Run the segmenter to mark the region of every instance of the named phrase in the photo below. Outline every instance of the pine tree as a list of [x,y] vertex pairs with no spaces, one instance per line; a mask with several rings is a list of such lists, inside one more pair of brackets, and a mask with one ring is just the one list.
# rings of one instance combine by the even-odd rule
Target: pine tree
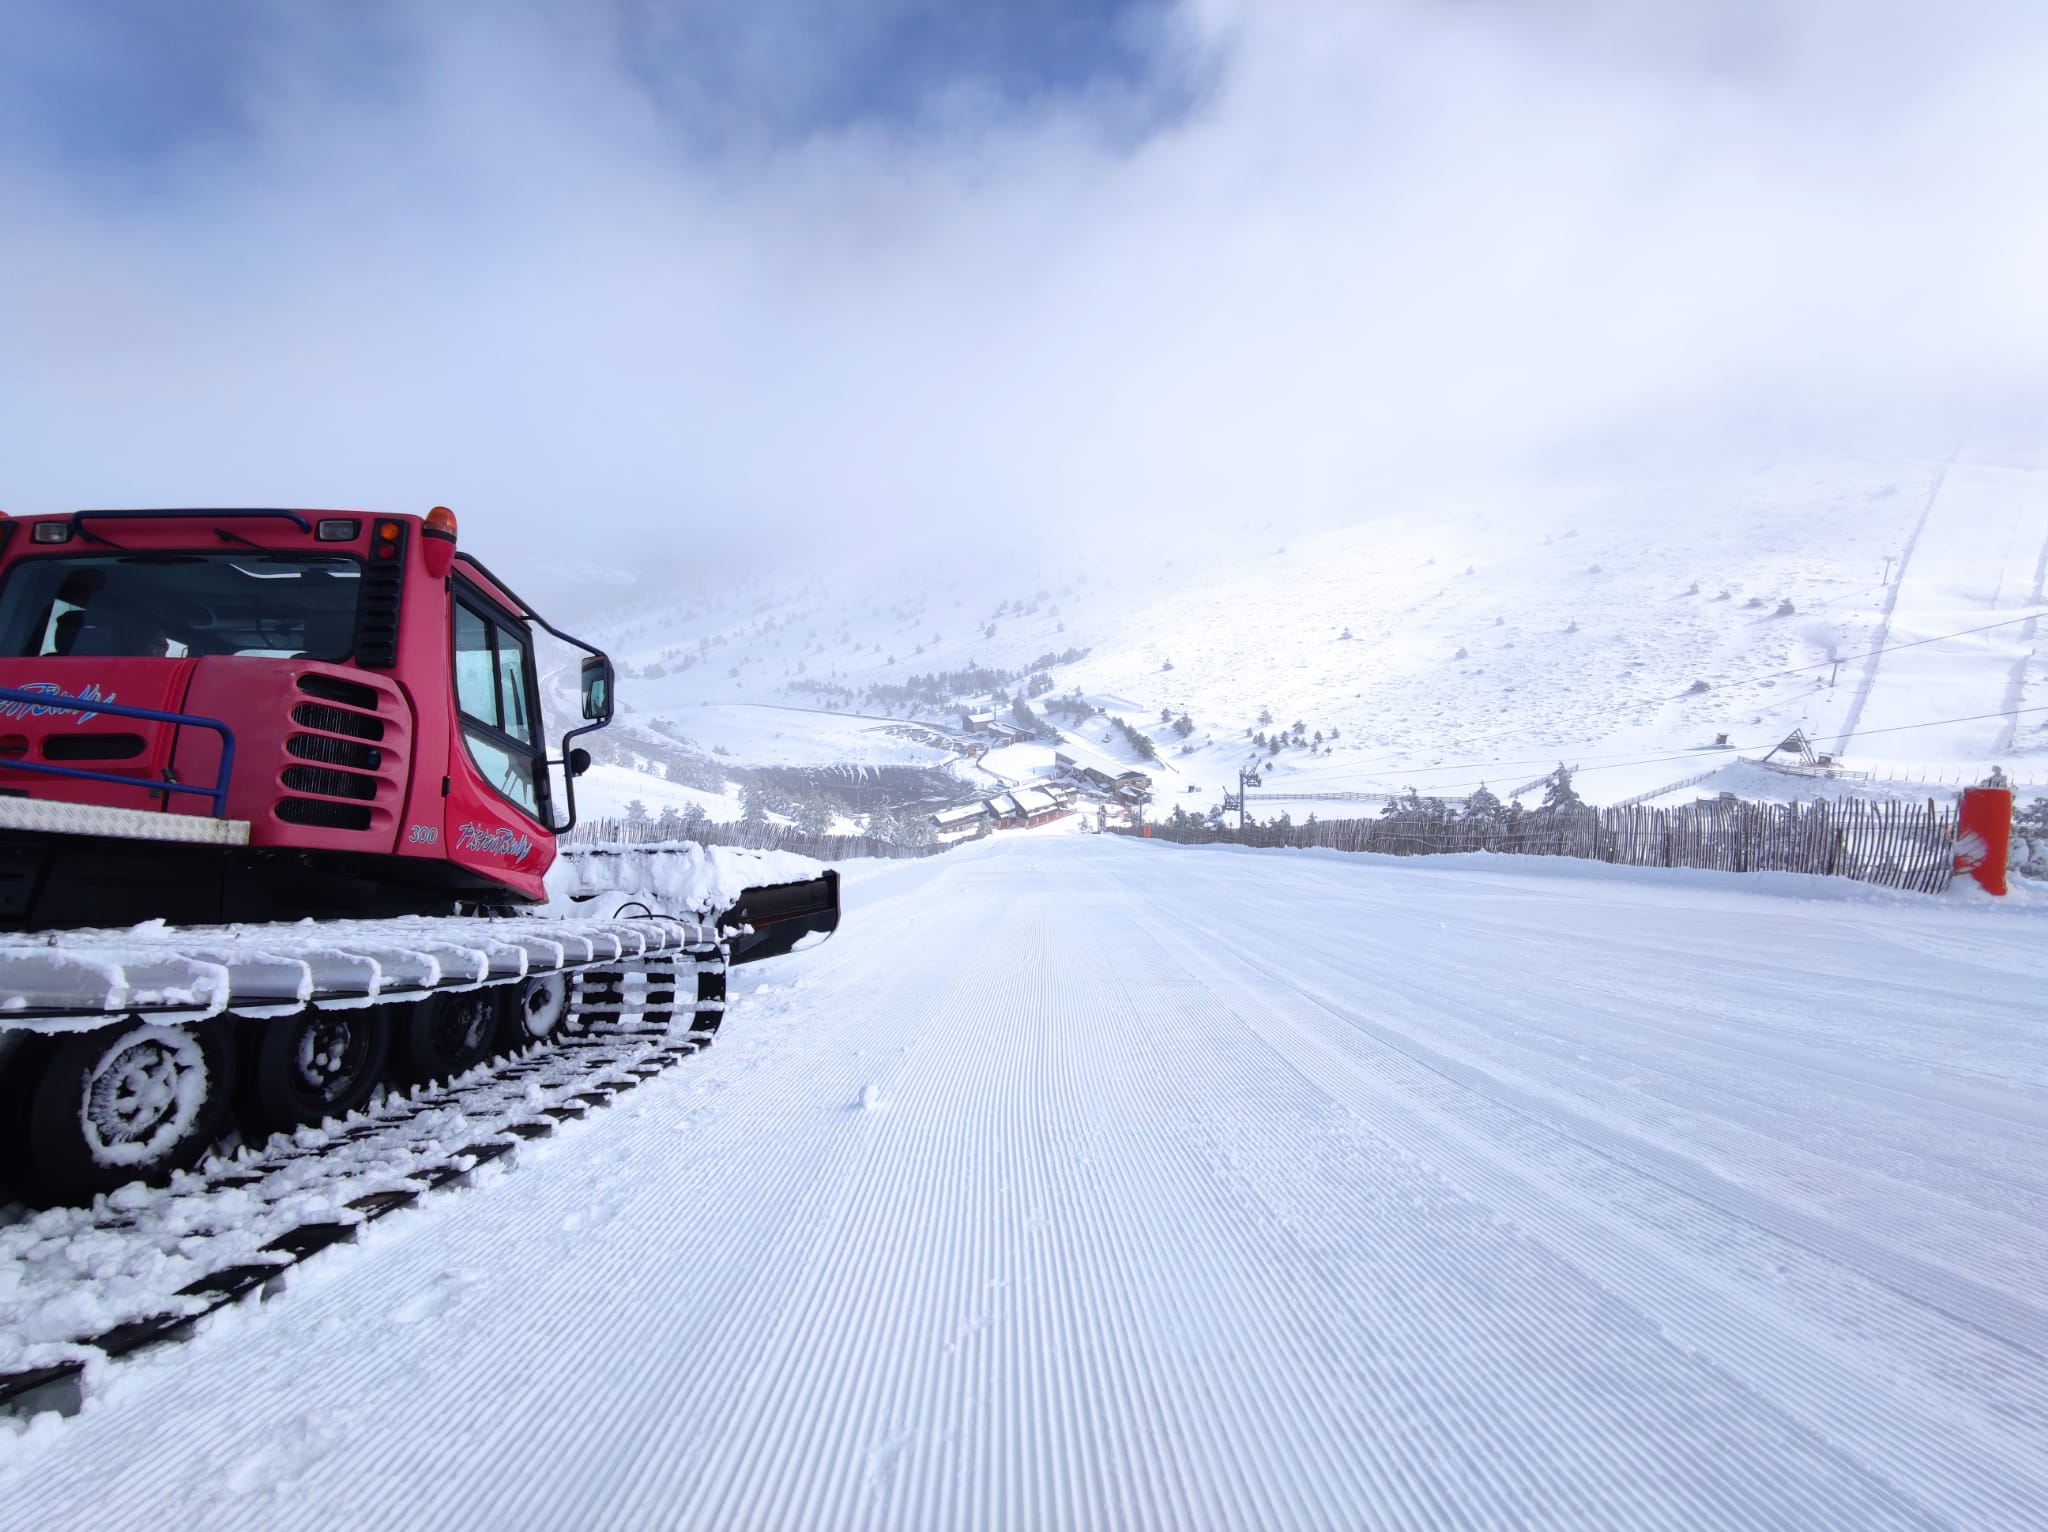
[[1573,786],[1573,772],[1561,762],[1554,772],[1546,779],[1542,810],[1553,812],[1580,808],[1585,805]]
[[1500,836],[1507,824],[1507,817],[1500,800],[1482,784],[1477,791],[1467,798],[1461,816],[1461,822],[1468,830],[1476,831],[1487,849],[1498,849]]

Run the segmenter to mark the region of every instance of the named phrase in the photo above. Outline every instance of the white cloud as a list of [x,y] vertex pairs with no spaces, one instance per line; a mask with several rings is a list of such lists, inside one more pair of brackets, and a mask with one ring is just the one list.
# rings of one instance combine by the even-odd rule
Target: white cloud
[[146,193],[114,201],[30,153],[0,164],[1,444],[13,510],[91,503],[454,503],[502,549],[512,526],[689,528],[721,521],[782,542],[853,525],[892,538],[1019,518],[1233,525],[1252,513],[1342,514],[1400,484],[1445,481],[1638,437],[1934,447],[1963,419],[2038,406],[2048,345],[2048,163],[2048,15],[2013,5],[1804,4],[1202,3],[1155,39],[1199,87],[1189,111],[1134,143],[1128,102],[1098,93],[1021,107],[960,90],[913,124],[702,144],[619,68],[616,35],[541,7],[487,30],[415,12],[377,74],[327,68],[319,34],[297,32],[264,59],[244,108],[253,132],[187,149]]

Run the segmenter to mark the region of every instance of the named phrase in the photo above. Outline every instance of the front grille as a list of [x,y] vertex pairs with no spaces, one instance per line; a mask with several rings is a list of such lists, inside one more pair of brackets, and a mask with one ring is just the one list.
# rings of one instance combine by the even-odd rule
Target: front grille
[[375,800],[379,784],[375,778],[318,766],[293,765],[284,769],[281,778],[284,785],[293,791],[366,801]]
[[341,678],[317,673],[308,673],[297,678],[297,688],[308,695],[362,711],[376,713],[382,699],[376,688]]
[[382,720],[322,704],[304,703],[294,708],[291,716],[295,724],[333,734],[348,734],[360,739],[379,740],[384,736],[385,726]]
[[372,814],[369,809],[360,805],[313,799],[285,798],[280,801],[276,810],[278,818],[288,823],[325,828],[361,831],[371,829]]
[[383,752],[373,747],[341,739],[304,734],[291,736],[287,742],[287,752],[299,758],[328,765],[345,767],[372,772],[380,765]]
[[41,748],[45,759],[55,761],[115,761],[133,759],[145,753],[145,742],[142,736],[132,733],[98,733],[92,734],[57,735],[46,737]]
[[388,721],[376,715],[386,699],[377,688],[337,676],[309,672],[297,678],[297,690],[313,700],[298,702],[291,709],[291,721],[303,731],[287,736],[285,751],[302,764],[286,764],[279,777],[288,793],[311,795],[282,797],[275,810],[279,818],[288,823],[331,829],[369,830],[375,818],[370,807],[390,785],[374,774],[382,764],[385,752],[371,743],[385,739]]

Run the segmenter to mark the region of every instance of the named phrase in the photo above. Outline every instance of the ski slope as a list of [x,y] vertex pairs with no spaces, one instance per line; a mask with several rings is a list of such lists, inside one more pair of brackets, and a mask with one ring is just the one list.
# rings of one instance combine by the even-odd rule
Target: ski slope
[[[1837,753],[1939,759],[1988,759],[2026,747],[2042,734],[2043,716],[1999,717],[2019,707],[2030,667],[2035,665],[2036,623],[2025,620],[2041,611],[2044,575],[2048,575],[2048,473],[2012,467],[1958,463],[1946,467],[1905,561],[1883,643],[1914,646],[1872,658]],[[1929,716],[1968,719],[1939,730],[1914,727]]]
[[[2048,476],[2025,451],[1988,451],[1950,461],[1816,459],[1668,476],[1526,483],[1450,496],[1365,495],[1344,525],[1293,524],[1279,505],[1225,537],[1162,538],[1136,554],[1072,542],[805,573],[800,563],[717,588],[605,594],[592,631],[621,658],[620,702],[636,722],[663,718],[692,748],[738,764],[940,763],[945,756],[875,721],[877,713],[951,724],[984,693],[907,698],[900,688],[920,676],[994,666],[1016,691],[1030,670],[1153,736],[1162,756],[1160,797],[1206,810],[1253,764],[1298,818],[1325,792],[1466,794],[1482,783],[1501,793],[1570,762],[1589,802],[1624,802],[1686,780],[1693,794],[1748,790],[1738,758],[1762,755],[1794,731],[1881,780],[1868,788],[1778,779],[1773,793],[1875,792],[1977,781],[1996,762],[2025,787],[2048,787],[2048,715],[1950,721],[2048,705],[2048,674],[2033,623],[2048,544]],[[2012,618],[1995,630],[1864,659],[1885,644],[1940,637]],[[1304,738],[1258,741],[1301,722]],[[1120,749],[1097,720],[1087,737]],[[1162,715],[1190,720],[1183,739]]]
[[2040,907],[1915,898],[1844,885],[1476,858],[1415,863],[1074,837],[986,843],[927,861],[851,868],[842,932],[825,946],[735,977],[737,1003],[715,1050],[520,1155],[521,1164],[316,1260],[282,1298],[100,1379],[83,1415],[0,1436],[0,1502],[9,1524],[45,1528],[1569,1527],[2019,1527],[2048,1525],[2048,917]]

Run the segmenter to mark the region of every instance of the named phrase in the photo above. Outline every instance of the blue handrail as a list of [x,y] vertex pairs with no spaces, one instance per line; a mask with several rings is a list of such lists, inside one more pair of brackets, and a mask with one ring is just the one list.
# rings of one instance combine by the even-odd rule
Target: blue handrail
[[222,737],[222,755],[215,785],[211,788],[174,782],[156,782],[149,779],[0,757],[0,771],[17,770],[139,789],[149,792],[183,792],[212,799],[213,817],[224,820],[236,749],[234,731],[222,721],[199,715],[133,707],[55,693],[0,688],[0,705],[16,704],[48,711],[110,716],[209,729]]

